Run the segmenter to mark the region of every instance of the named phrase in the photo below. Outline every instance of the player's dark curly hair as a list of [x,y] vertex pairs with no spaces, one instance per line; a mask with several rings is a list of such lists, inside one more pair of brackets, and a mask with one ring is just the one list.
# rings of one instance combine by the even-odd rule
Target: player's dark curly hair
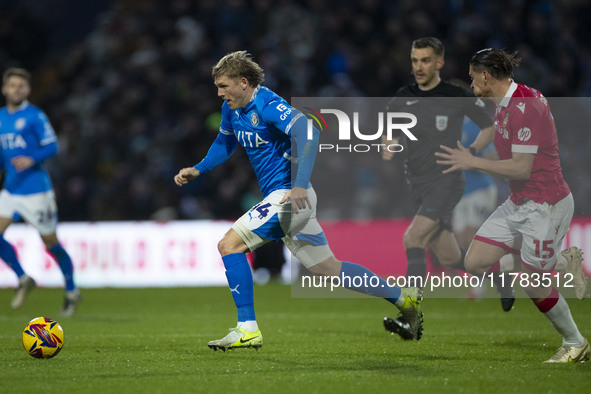
[[429,47],[433,49],[435,55],[440,57],[444,57],[445,49],[443,43],[438,39],[434,37],[423,37],[414,40],[411,45],[411,49],[420,49]]
[[3,73],[2,82],[4,85],[10,77],[13,76],[17,76],[22,78],[26,80],[29,84],[30,85],[32,81],[32,78],[30,73],[26,70],[22,68],[12,67],[13,68],[9,68]]
[[212,75],[214,80],[222,76],[226,76],[231,79],[244,77],[247,79],[251,86],[256,86],[264,81],[264,73],[262,68],[252,59],[252,55],[246,51],[243,50],[230,53],[224,56],[212,69]]
[[521,61],[521,59],[517,57],[518,51],[510,53],[502,49],[486,48],[475,53],[470,60],[470,64],[475,71],[480,72],[484,70],[488,71],[495,79],[512,78],[514,68],[518,67]]

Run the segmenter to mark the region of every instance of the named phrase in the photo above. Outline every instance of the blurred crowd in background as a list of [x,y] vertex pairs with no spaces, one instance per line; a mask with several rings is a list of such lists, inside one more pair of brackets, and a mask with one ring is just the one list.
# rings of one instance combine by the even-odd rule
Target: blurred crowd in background
[[[467,80],[468,61],[475,51],[489,46],[519,50],[523,61],[514,79],[539,89],[548,97],[591,97],[591,8],[585,0],[520,0],[485,2],[463,0],[366,0],[354,3],[330,0],[113,0],[101,2],[83,2],[72,0],[0,0],[0,63],[3,68],[22,65],[34,73],[32,102],[45,110],[58,134],[61,152],[48,163],[56,191],[62,221],[206,219],[235,219],[261,198],[254,174],[242,149],[238,149],[226,164],[182,188],[174,186],[173,177],[180,168],[194,165],[205,155],[219,128],[221,103],[211,77],[211,67],[227,52],[247,48],[267,73],[264,84],[285,98],[307,96],[392,96],[400,86],[410,81],[410,44],[414,38],[434,35],[446,45],[446,64],[442,72],[443,79]],[[382,163],[377,153],[370,165],[351,178],[352,186],[366,190],[373,184],[388,182],[393,186],[390,194],[365,201],[371,206],[355,217],[409,217],[412,213],[400,161]],[[586,130],[558,129],[564,174],[574,192],[577,215],[591,215],[591,141]],[[377,179],[371,168],[388,165],[386,179]],[[314,171],[339,171],[338,162],[331,167]],[[331,208],[320,199],[319,211]]]

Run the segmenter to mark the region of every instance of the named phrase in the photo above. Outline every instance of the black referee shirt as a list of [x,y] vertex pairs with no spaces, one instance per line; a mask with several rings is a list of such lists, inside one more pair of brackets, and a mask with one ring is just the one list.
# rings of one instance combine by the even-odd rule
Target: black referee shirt
[[[442,80],[436,87],[427,91],[420,90],[416,83],[410,84],[399,89],[388,105],[388,112],[405,112],[414,114],[417,118],[417,125],[410,130],[418,140],[416,141],[409,140],[402,132],[399,143],[403,145],[406,154],[405,167],[408,180],[413,183],[431,180],[441,175],[444,168],[436,163],[435,152],[440,151],[439,145],[445,145],[451,147],[456,147],[456,142],[462,138],[462,126],[465,115],[474,121],[481,129],[491,126],[493,122],[491,116],[487,111],[483,102],[475,97],[472,92]],[[457,176],[461,176],[462,172],[456,172]]]

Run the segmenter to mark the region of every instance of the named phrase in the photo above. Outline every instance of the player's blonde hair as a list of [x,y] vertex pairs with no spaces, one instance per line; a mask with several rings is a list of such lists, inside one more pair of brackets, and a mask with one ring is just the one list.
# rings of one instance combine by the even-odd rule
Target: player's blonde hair
[[32,81],[32,79],[31,75],[26,69],[22,68],[13,67],[8,69],[3,73],[3,77],[2,79],[3,85],[6,84],[7,80],[12,76],[17,76],[22,78],[26,80],[29,84],[30,85]]
[[234,79],[243,77],[247,79],[250,85],[255,87],[264,81],[264,73],[262,68],[252,59],[252,55],[246,51],[243,50],[230,53],[224,56],[212,69],[212,75],[215,80],[222,76]]

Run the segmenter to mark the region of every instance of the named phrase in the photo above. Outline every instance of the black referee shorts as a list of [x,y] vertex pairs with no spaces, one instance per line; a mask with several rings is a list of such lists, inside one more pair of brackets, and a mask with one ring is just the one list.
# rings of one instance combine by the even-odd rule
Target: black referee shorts
[[442,175],[430,180],[418,181],[409,180],[411,196],[415,210],[415,215],[420,215],[425,216],[433,220],[441,220],[444,229],[452,231],[451,221],[453,210],[462,197],[464,190],[465,183],[464,176],[450,175]]

